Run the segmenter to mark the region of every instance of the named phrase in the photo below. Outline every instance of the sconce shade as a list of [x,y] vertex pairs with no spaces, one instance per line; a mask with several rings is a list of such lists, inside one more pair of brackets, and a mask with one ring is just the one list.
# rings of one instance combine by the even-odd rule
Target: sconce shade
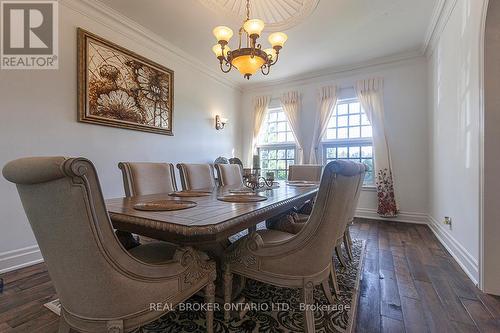
[[273,48],[277,46],[279,47],[283,47],[288,38],[287,35],[281,32],[276,32],[269,35],[269,36],[268,40],[273,47]]
[[248,33],[249,36],[255,35],[260,36],[265,26],[264,22],[262,20],[258,19],[252,19],[246,21],[243,26],[244,30]]
[[221,41],[227,42],[230,40],[233,35],[233,31],[229,28],[225,26],[217,26],[217,27],[213,29],[213,33],[219,43]]
[[[222,46],[219,44],[217,44],[212,47],[212,50],[215,54],[218,57],[222,56]],[[224,48],[224,57],[227,57],[227,55],[230,50],[230,48],[226,45]]]

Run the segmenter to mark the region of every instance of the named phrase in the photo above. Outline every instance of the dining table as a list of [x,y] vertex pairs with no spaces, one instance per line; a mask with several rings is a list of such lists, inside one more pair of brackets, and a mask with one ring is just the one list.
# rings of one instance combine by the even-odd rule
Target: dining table
[[[253,202],[229,202],[223,201],[225,197],[239,194],[243,196],[248,194],[243,186],[220,186],[210,189],[194,191],[192,197],[187,196],[177,197],[175,193],[165,193],[116,198],[106,200],[107,209],[114,228],[147,237],[172,243],[183,246],[190,246],[206,253],[216,261],[218,268],[218,274],[216,291],[219,297],[221,293],[220,282],[221,266],[226,250],[231,243],[228,238],[245,230],[255,230],[257,224],[261,222],[287,212],[313,198],[317,193],[319,184],[315,183],[308,184],[290,183],[282,181],[269,188],[258,189],[255,194],[265,197],[263,201]],[[137,209],[138,205],[150,202],[158,202],[163,200],[169,201],[187,201],[191,203],[186,209],[163,211]],[[241,287],[233,290],[241,290]]]

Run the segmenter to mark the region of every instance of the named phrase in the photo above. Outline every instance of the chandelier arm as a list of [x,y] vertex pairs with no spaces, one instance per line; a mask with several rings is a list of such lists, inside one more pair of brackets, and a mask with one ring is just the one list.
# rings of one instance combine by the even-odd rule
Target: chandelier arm
[[276,56],[275,60],[270,62],[269,65],[269,66],[273,66],[274,65],[278,62],[279,58],[279,53],[276,53]]
[[[231,63],[230,63],[226,60],[224,58],[224,61],[221,60],[220,63],[220,68],[223,73],[229,73],[233,67]],[[224,64],[226,68],[227,66],[227,69],[224,69],[223,63]],[[225,64],[224,62],[225,60]]]
[[261,71],[263,75],[268,75],[270,72],[270,66],[269,64],[265,64],[261,67]]

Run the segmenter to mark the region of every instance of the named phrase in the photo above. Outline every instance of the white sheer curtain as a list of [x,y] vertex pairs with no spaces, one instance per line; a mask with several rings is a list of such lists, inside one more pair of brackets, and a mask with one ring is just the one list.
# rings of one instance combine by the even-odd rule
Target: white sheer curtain
[[304,159],[303,146],[303,139],[301,130],[300,109],[300,97],[298,91],[293,91],[284,94],[281,99],[281,104],[284,111],[286,115],[297,143],[297,155],[296,159],[298,164],[302,164]]
[[256,147],[258,142],[258,138],[267,113],[268,108],[270,101],[270,96],[261,96],[254,99],[254,121],[252,142],[252,146],[248,157],[249,161],[252,161],[252,157],[256,152]]
[[321,88],[319,92],[319,98],[318,102],[319,106],[316,114],[315,125],[313,134],[310,154],[309,159],[309,164],[319,164],[321,159],[320,155],[319,146],[323,137],[328,127],[328,124],[332,114],[335,109],[338,99],[337,92],[337,88],[334,84],[330,86],[326,86]]
[[383,81],[380,77],[371,79],[358,81],[355,88],[357,96],[365,113],[371,124],[373,129],[374,156],[375,158],[375,174],[378,196],[378,213],[380,216],[389,217],[397,216],[398,212],[398,207],[394,187],[394,183],[390,153],[384,123]]

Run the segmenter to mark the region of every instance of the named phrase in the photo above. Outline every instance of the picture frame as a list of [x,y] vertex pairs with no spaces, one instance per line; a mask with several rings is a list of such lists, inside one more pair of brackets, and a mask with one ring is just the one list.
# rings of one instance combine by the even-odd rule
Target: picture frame
[[78,27],[77,32],[78,57],[78,121],[88,123],[142,131],[167,135],[173,135],[174,79],[174,71],[127,49]]

